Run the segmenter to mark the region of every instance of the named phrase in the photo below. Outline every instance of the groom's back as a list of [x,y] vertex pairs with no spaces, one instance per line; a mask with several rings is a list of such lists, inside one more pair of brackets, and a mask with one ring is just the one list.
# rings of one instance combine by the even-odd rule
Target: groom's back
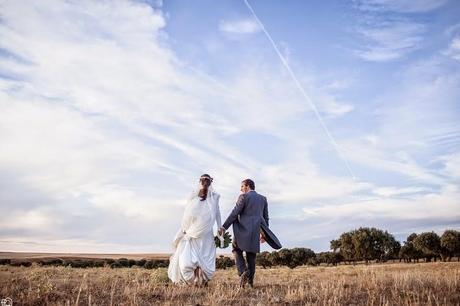
[[[245,208],[241,216],[245,216],[258,217],[266,221],[266,222],[268,226],[268,214],[266,204],[267,206],[267,201],[266,197],[254,191],[251,191],[244,194],[246,203]],[[265,211],[266,216],[264,216],[264,209]]]

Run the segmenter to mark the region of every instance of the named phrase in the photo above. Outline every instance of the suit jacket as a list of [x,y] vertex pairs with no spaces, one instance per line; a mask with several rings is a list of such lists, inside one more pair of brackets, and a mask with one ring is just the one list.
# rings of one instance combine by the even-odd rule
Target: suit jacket
[[281,245],[276,237],[268,228],[269,223],[268,206],[267,200],[265,196],[261,195],[254,191],[250,191],[240,195],[234,208],[222,226],[227,229],[233,224],[234,240],[239,248],[244,251],[258,253],[260,252],[260,232],[263,231],[269,244],[274,241],[278,243],[281,249]]

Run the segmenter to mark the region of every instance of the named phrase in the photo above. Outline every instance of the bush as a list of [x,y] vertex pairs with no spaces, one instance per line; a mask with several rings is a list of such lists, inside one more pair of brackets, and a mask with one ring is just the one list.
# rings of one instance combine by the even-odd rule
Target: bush
[[92,261],[88,260],[76,259],[71,259],[69,260],[65,260],[65,262],[64,264],[73,268],[83,268],[92,267],[93,264]]
[[0,265],[9,265],[11,263],[11,259],[0,259]]
[[262,268],[272,267],[272,263],[270,259],[270,252],[266,251],[257,254],[256,259],[256,264],[260,266],[262,266]]
[[152,260],[147,260],[144,265],[143,267],[147,269],[153,269],[157,267],[156,265],[156,261]]
[[21,266],[28,267],[32,266],[32,262],[28,261],[11,261],[10,264],[11,266],[15,266],[17,267]]
[[122,268],[122,267],[118,261],[114,261],[114,262],[110,264],[110,268]]
[[103,260],[94,260],[92,261],[90,266],[93,267],[104,267],[105,263],[105,261]]
[[119,264],[120,265],[123,267],[129,267],[129,260],[126,258],[119,258],[117,261]]
[[38,262],[42,266],[62,266],[64,264],[64,260],[59,258],[55,258],[51,259],[44,259]]
[[115,262],[115,260],[110,258],[106,258],[105,257],[104,262],[107,266],[109,266]]
[[233,267],[235,264],[234,260],[228,257],[221,255],[217,258],[216,263],[216,268],[219,269],[225,269],[229,267]]

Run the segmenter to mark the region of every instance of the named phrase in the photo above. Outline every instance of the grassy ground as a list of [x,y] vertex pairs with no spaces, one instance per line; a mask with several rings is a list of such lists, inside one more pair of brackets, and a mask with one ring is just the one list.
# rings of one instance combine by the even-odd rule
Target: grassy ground
[[198,288],[172,285],[168,280],[166,269],[149,270],[138,268],[93,268],[83,269],[63,267],[22,267],[0,266],[0,298],[11,297],[16,305],[147,305],[155,304],[178,305],[209,305],[213,304],[228,305],[303,305],[307,304],[330,305],[460,305],[460,262],[439,263],[401,264],[383,264],[329,267],[300,267],[293,269],[282,267],[267,269],[257,268],[254,288],[238,289],[238,277],[235,269],[218,270],[208,288]]
[[[68,259],[102,259],[107,258],[116,259],[123,258],[139,260],[142,259],[168,259],[172,254],[160,253],[150,253],[116,254],[106,254],[84,253],[42,253],[20,252],[0,252],[0,259],[5,259],[3,258],[19,260],[23,259],[31,261],[41,259],[53,259],[57,258]],[[226,256],[232,256],[230,254]]]

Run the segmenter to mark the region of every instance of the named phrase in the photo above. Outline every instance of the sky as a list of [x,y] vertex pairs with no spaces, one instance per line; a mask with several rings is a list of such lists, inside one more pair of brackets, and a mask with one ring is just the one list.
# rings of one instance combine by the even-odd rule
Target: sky
[[[258,23],[243,0],[95,1],[26,1],[0,0],[0,168],[0,251],[113,253],[172,252],[172,239],[179,228],[187,197],[204,172],[214,177],[213,187],[221,195],[220,206],[223,221],[235,205],[242,179],[253,178],[258,192],[268,197],[270,226],[285,247],[307,247],[317,252],[329,250],[329,242],[343,232],[364,226],[387,230],[402,242],[410,233],[460,228],[460,2],[453,0],[407,0],[299,1],[250,0],[250,4],[262,24]],[[264,29],[270,36],[292,75],[276,52]],[[261,250],[273,251],[265,243]],[[217,252],[230,253],[229,248]]]

